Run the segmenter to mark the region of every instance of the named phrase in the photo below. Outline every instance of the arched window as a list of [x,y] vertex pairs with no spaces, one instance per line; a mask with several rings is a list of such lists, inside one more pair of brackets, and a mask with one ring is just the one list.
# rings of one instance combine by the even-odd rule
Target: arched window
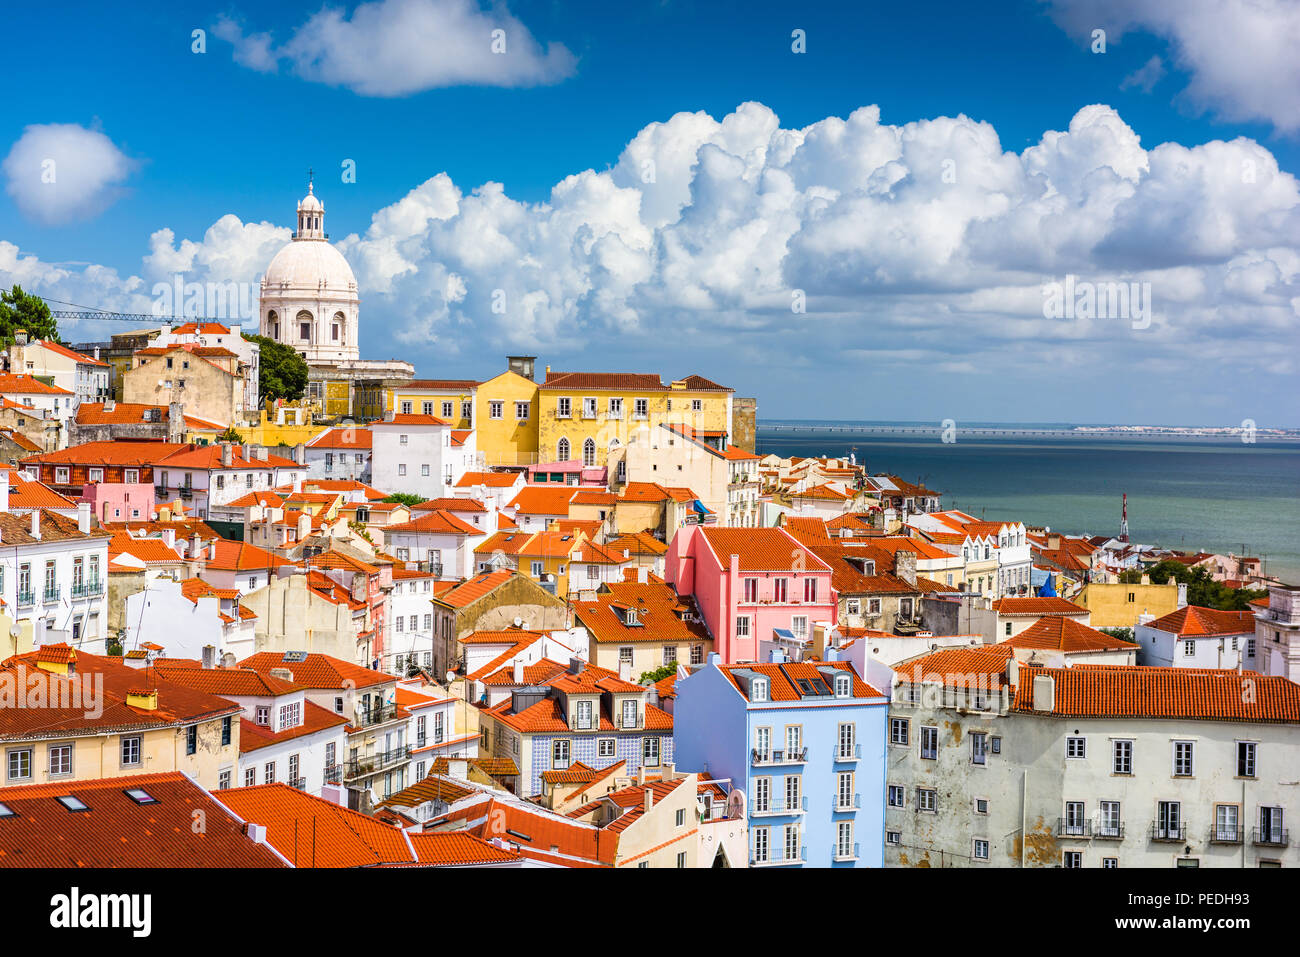
[[617,449],[619,446],[619,440],[616,438],[612,438],[609,443],[608,447],[610,451]]
[[297,313],[296,317],[299,327],[299,341],[310,342],[312,338],[311,333],[313,317],[311,312],[306,310],[302,310]]
[[596,465],[596,448],[594,440],[589,437],[585,441],[583,447],[583,465],[588,467]]
[[345,331],[346,329],[346,318],[342,312],[336,312],[333,317],[332,339],[336,342],[342,343],[346,341]]
[[279,334],[278,315],[275,310],[268,311],[267,320],[268,325],[267,327],[269,336],[274,339],[278,339]]
[[561,438],[557,444],[557,460],[561,462],[568,461],[570,453],[570,445],[567,438]]

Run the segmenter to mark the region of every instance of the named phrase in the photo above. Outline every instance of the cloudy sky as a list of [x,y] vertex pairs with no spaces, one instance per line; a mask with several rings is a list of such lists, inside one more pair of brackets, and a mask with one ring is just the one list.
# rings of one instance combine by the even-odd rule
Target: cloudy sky
[[[518,350],[557,368],[707,375],[759,399],[761,417],[1240,424],[1300,426],[1300,57],[1300,4],[1278,0],[1010,0],[1002,4],[932,3],[902,13],[867,4],[681,3],[511,2],[481,7],[476,0],[390,0],[330,6],[235,3],[140,6],[125,14],[89,5],[70,22],[28,8],[13,10],[7,67],[27,79],[0,118],[0,286],[18,283],[51,299],[120,311],[154,312],[164,281],[254,283],[288,234],[310,166],[332,239],[353,265],[362,291],[362,355],[411,359],[422,377],[490,377]],[[65,324],[66,340],[94,339],[129,325]]]

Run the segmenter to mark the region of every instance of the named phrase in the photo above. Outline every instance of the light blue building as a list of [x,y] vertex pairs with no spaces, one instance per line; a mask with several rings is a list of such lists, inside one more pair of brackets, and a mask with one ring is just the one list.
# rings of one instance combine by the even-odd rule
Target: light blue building
[[866,682],[831,648],[828,661],[785,662],[779,651],[766,663],[726,665],[713,653],[706,665],[677,680],[674,707],[674,749],[678,767],[727,780],[745,795],[750,867],[881,867],[883,862],[883,820],[888,696]]

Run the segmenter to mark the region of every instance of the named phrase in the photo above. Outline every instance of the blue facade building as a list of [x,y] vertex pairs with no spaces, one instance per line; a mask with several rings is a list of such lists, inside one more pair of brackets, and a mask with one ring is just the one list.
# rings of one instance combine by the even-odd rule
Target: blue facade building
[[829,649],[827,661],[786,662],[777,651],[767,663],[724,665],[715,653],[703,667],[677,680],[673,712],[675,757],[679,767],[729,781],[745,794],[750,867],[880,867],[883,863],[883,822],[888,696],[862,679],[848,662],[835,660],[836,650]]

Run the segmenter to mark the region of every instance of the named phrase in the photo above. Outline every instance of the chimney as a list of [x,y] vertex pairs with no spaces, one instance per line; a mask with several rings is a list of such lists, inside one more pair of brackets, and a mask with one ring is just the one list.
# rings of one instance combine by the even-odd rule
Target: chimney
[[1179,583],[1177,587],[1177,608],[1187,607],[1187,583]]
[[222,468],[230,468],[233,464],[233,446],[229,443],[221,443],[221,456],[220,460]]
[[169,548],[174,548],[175,544],[175,529],[171,528],[164,528],[162,531],[162,539]]
[[305,443],[299,443],[294,448],[293,455],[294,462],[298,465],[305,465]]
[[636,571],[638,582],[644,584],[648,583],[649,568],[645,566],[639,566]]
[[1052,533],[1047,536],[1047,546],[1049,550],[1056,550],[1060,548],[1060,537],[1059,533]]
[[30,517],[30,533],[33,538],[37,540],[41,540],[41,531],[40,527],[41,517],[41,508],[36,508],[32,510]]
[[78,529],[81,533],[86,534],[90,533],[91,515],[91,507],[89,502],[82,501],[77,504],[77,513]]
[[116,403],[114,399],[106,399],[103,404],[103,410],[106,414],[115,410]]
[[246,834],[250,841],[255,844],[265,844],[267,843],[265,826],[249,822],[246,826]]
[[200,535],[196,532],[192,534],[189,552],[187,557],[193,560],[198,558],[201,547]]
[[395,418],[395,411],[391,409],[385,411],[384,416],[384,422],[393,422]]
[[525,683],[524,668],[524,663],[520,658],[516,658],[513,663],[512,678],[513,684],[521,685]]
[[583,664],[582,660],[577,657],[570,657],[569,661],[568,672],[569,674],[574,675],[581,673]]
[[916,567],[917,557],[915,552],[900,549],[895,555],[895,574],[906,581],[910,585],[915,586],[917,577]]
[[290,669],[277,667],[269,670],[269,675],[280,680],[288,682],[294,682],[294,676]]
[[631,681],[631,662],[624,660],[620,658],[618,665],[618,675],[621,680],[626,681]]
[[650,812],[654,804],[653,790],[647,786],[643,793],[643,808],[646,813]]
[[1050,712],[1054,710],[1055,700],[1055,682],[1053,677],[1049,675],[1037,675],[1033,677],[1032,694],[1032,704],[1033,710],[1043,712]]
[[768,661],[771,663],[780,664],[785,663],[786,659],[784,651],[779,648],[774,648],[769,651]]
[[19,346],[25,346],[28,341],[28,332],[24,329],[15,329],[14,334],[15,344]]

